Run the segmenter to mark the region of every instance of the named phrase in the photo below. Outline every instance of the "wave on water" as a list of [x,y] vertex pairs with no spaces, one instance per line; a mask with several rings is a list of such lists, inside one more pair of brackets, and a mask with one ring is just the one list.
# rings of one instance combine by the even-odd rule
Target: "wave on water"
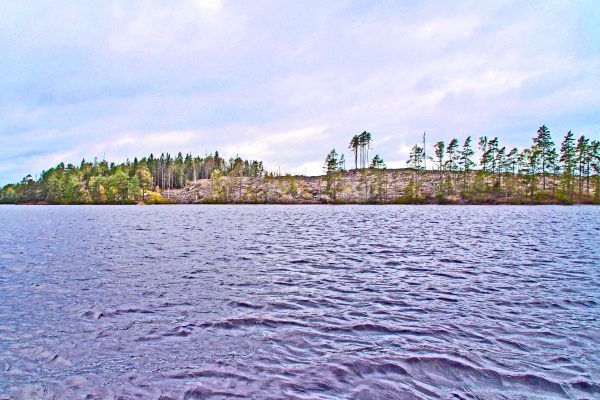
[[316,207],[239,206],[105,207],[39,207],[26,212],[17,207],[0,209],[0,226],[13,233],[0,238],[0,399],[232,399],[600,399],[600,240],[597,234],[599,207],[552,207],[552,219],[544,207]]

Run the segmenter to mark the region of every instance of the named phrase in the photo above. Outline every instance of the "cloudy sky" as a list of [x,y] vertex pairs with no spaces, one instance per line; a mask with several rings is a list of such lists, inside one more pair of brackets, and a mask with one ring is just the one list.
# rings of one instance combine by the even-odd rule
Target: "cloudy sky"
[[409,147],[426,131],[430,140],[487,135],[500,136],[506,145],[527,146],[539,125],[546,123],[557,140],[569,129],[596,139],[600,131],[600,9],[598,1],[418,1],[258,1],[196,0],[169,1],[1,0],[0,5],[0,184],[21,179],[27,173],[34,174],[60,161],[79,163],[83,157],[122,161],[129,157],[180,151],[203,155],[218,149],[223,155],[264,160],[269,169],[312,174],[319,173],[325,154],[332,148],[345,151],[351,136],[366,129],[374,134],[374,148],[390,166],[404,166]]

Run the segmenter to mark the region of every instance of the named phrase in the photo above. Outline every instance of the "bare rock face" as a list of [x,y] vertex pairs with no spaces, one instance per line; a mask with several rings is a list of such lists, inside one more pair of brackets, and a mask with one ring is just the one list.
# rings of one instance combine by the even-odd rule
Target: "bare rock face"
[[190,182],[185,188],[162,191],[162,196],[176,203],[255,203],[300,204],[341,203],[353,204],[364,203],[394,203],[408,194],[413,197],[433,198],[439,181],[439,176],[433,171],[422,172],[417,176],[414,171],[407,169],[401,170],[372,170],[339,172],[335,177],[319,176],[313,177],[295,176],[265,177],[261,178],[220,176],[216,179],[203,179]]
[[[339,172],[328,176],[287,176],[254,178],[250,177],[234,177],[217,175],[216,178],[197,180],[190,183],[182,189],[164,190],[161,195],[173,203],[264,204],[362,204],[368,203],[383,204],[530,204],[563,204],[564,200],[547,191],[533,198],[528,191],[529,185],[523,176],[505,173],[503,176],[479,171],[464,173],[460,172],[418,171],[410,169],[397,169],[389,170],[365,169]],[[556,189],[560,178],[553,178],[552,184]]]

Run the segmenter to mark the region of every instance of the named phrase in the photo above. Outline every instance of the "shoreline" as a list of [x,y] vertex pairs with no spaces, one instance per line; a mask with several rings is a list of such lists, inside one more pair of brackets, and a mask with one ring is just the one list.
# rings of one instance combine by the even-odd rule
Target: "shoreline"
[[98,204],[92,203],[63,204],[57,203],[43,203],[1,203],[0,206],[126,206],[130,207],[141,206],[177,206],[181,205],[186,206],[268,206],[276,205],[279,206],[332,206],[336,207],[351,206],[437,206],[444,207],[449,206],[453,207],[458,206],[563,206],[567,207],[584,206],[600,206],[598,203],[572,203],[572,204],[556,202],[557,203],[454,203],[212,203],[208,202],[188,203],[175,203],[177,202],[153,204],[155,203],[113,203],[115,204],[102,203]]
[[[543,188],[541,176],[526,176],[509,173],[499,175],[477,171],[466,173],[408,169],[370,169],[345,171],[319,176],[269,176],[253,177],[217,174],[213,177],[188,181],[176,188],[161,188],[157,186],[135,196],[117,197],[85,195],[74,201],[51,202],[47,196],[32,196],[29,201],[17,201],[18,205],[56,205],[79,204],[97,205],[215,204],[342,205],[551,205],[600,204],[598,193],[598,183],[593,179],[589,189],[582,184],[581,189],[571,189],[568,193],[564,188],[563,176],[557,175],[548,176]],[[82,187],[83,192],[89,194],[92,188]],[[4,204],[16,204],[5,200]]]

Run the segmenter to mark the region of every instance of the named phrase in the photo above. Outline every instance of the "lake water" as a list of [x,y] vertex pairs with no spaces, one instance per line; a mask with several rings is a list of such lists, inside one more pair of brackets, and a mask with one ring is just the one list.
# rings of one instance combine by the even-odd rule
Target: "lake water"
[[0,398],[217,399],[221,398],[292,399],[523,399],[600,398],[600,207],[441,206],[1,206],[0,211]]

